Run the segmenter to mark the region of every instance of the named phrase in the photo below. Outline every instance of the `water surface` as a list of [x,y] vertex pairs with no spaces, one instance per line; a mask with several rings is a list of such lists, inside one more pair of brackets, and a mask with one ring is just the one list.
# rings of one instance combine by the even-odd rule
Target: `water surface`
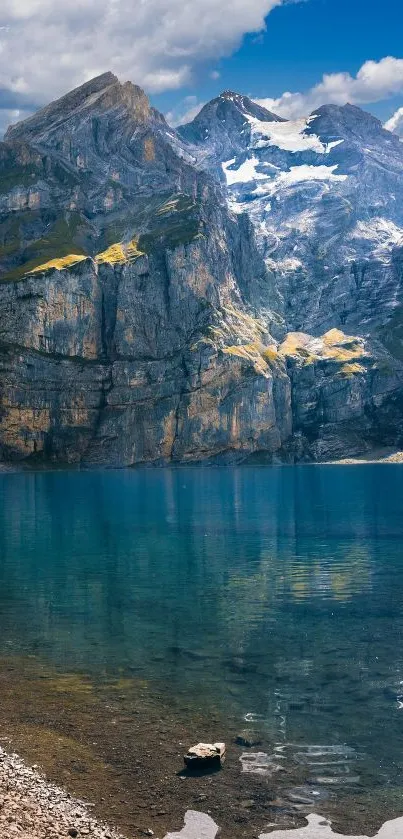
[[[175,710],[179,732],[182,712],[198,718],[196,737],[207,736],[212,712],[220,721],[225,739],[246,728],[257,729],[262,744],[250,751],[264,754],[242,765],[263,777],[282,765],[279,813],[317,801],[345,807],[346,796],[367,795],[378,804],[380,821],[389,817],[387,791],[391,789],[401,798],[403,790],[402,734],[403,730],[403,466],[389,465],[275,467],[88,472],[9,473],[0,475],[0,656],[24,663],[29,657],[61,674],[82,674],[95,685],[134,678]],[[243,749],[231,753],[232,769],[241,773]]]

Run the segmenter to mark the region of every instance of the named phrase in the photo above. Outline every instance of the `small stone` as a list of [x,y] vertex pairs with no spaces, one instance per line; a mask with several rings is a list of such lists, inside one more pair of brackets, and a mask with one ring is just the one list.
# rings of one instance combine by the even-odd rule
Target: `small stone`
[[70,828],[68,831],[68,835],[74,839],[78,836],[78,832],[77,829],[73,828]]
[[262,741],[261,736],[258,731],[252,729],[248,730],[246,729],[239,733],[236,739],[236,744],[248,748],[260,745]]

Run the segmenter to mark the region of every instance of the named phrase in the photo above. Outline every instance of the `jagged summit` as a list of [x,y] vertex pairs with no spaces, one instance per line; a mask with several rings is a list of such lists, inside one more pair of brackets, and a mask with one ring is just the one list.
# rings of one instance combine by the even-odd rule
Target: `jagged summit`
[[9,126],[5,135],[5,140],[12,140],[38,132],[49,122],[69,113],[84,104],[93,96],[113,85],[118,83],[117,77],[111,72],[106,72],[88,81],[47,105],[26,119],[19,122],[13,125]]
[[247,96],[230,90],[225,90],[217,97],[206,104],[196,117],[194,122],[198,122],[203,119],[206,115],[216,115],[218,119],[225,119],[229,113],[238,112],[242,117],[251,116],[263,121],[274,121],[281,122],[285,121],[282,117],[259,105]]
[[273,113],[256,103],[247,96],[230,90],[225,90],[217,97],[206,104],[192,122],[179,128],[180,132],[185,135],[189,127],[192,126],[193,131],[203,132],[207,124],[213,120],[221,123],[224,125],[234,123],[239,127],[244,126],[246,117],[253,117],[262,121],[269,121],[283,122],[283,118]]
[[117,77],[111,72],[107,72],[92,79],[58,99],[26,119],[8,128],[5,137],[6,141],[21,139],[30,140],[41,140],[43,136],[63,125],[69,119],[86,114],[89,109],[96,111],[105,111],[120,105],[127,109],[136,120],[145,121],[152,114],[156,117],[157,113],[151,107],[148,98],[142,89],[131,82],[121,83]]
[[189,142],[194,144],[209,143],[213,155],[221,157],[230,157],[248,146],[251,132],[251,121],[256,120],[263,122],[286,122],[281,117],[271,112],[254,102],[247,96],[228,90],[206,104],[192,122],[178,128],[178,133]]
[[[163,205],[170,195],[197,195],[199,180],[205,182],[205,175],[188,164],[194,162],[184,143],[168,126],[163,116],[151,106],[143,90],[130,82],[121,83],[112,73],[106,73],[87,82],[9,130],[5,142],[0,144],[0,217],[5,205],[10,212],[28,210],[21,217],[21,229],[17,225],[12,247],[8,242],[8,228],[4,228],[4,239],[0,238],[0,276],[20,278],[39,265],[64,265],[66,257],[71,265],[81,256],[107,252],[110,245],[118,245],[117,253],[121,254],[120,241],[133,241],[136,235],[152,226],[156,201]],[[197,226],[192,220],[187,229]],[[158,218],[155,227],[160,227]]]

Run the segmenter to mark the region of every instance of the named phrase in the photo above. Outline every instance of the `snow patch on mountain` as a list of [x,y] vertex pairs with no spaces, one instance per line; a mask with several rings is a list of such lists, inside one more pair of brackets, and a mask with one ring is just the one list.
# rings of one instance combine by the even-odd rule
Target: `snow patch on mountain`
[[268,175],[256,171],[256,167],[259,163],[258,157],[255,157],[246,159],[236,170],[230,169],[236,163],[236,157],[222,164],[222,168],[226,178],[227,186],[240,183],[246,183],[261,179],[266,179]]
[[330,166],[322,165],[316,166],[303,164],[303,165],[291,167],[289,171],[281,172],[273,179],[271,179],[266,185],[260,184],[254,191],[253,195],[272,195],[278,191],[305,182],[314,181],[345,181],[348,176],[343,174],[334,174],[338,167],[337,165]]
[[252,116],[245,115],[251,126],[251,146],[257,149],[265,148],[271,146],[275,146],[280,149],[294,153],[298,152],[311,151],[321,154],[327,154],[336,146],[345,141],[341,139],[324,144],[316,134],[310,133],[306,133],[312,118],[304,118],[293,121],[283,122],[263,122]]

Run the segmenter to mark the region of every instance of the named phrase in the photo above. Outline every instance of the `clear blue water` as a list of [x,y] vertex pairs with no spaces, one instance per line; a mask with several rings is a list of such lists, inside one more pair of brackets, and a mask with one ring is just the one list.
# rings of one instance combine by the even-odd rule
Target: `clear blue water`
[[368,465],[194,469],[94,472],[3,473],[0,477],[0,656],[34,654],[62,671],[87,672],[94,680],[115,674],[133,674],[145,679],[160,692],[182,698],[189,708],[220,707],[232,726],[260,728],[276,760],[304,768],[306,779],[318,794],[348,786],[367,790],[403,783],[403,465]]

